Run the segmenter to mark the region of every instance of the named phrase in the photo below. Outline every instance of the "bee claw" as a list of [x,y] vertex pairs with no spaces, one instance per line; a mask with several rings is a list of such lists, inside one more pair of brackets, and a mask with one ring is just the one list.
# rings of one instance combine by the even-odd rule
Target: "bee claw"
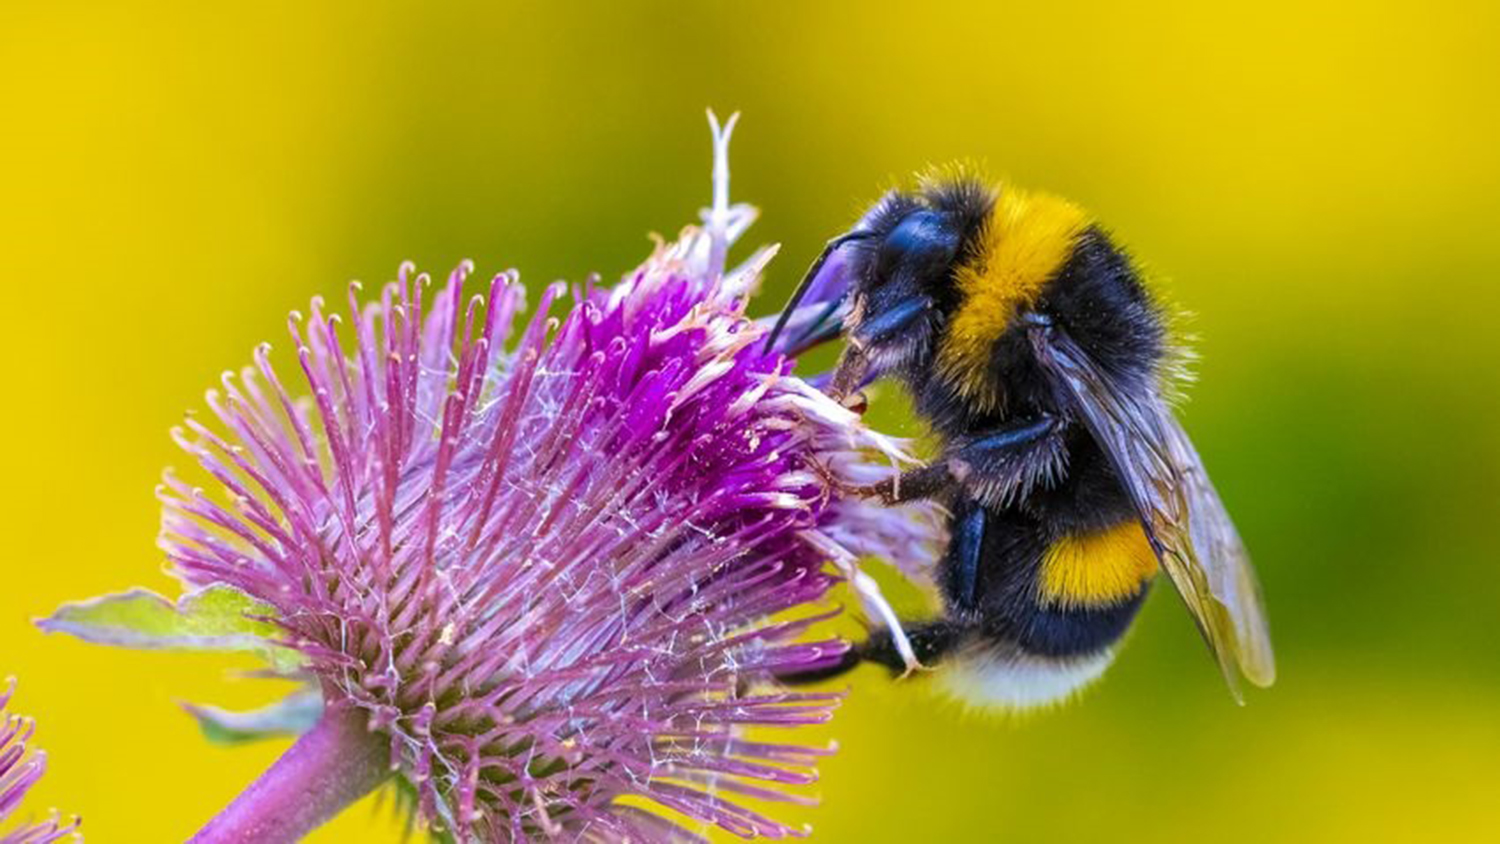
[[899,503],[893,485],[889,480],[879,483],[861,486],[855,486],[847,487],[842,491],[851,496],[866,499],[877,499],[887,506],[893,506]]
[[918,673],[926,673],[934,671],[935,667],[927,665],[914,658],[905,661],[904,669],[901,674],[897,677],[897,681],[903,681]]
[[816,474],[830,492],[846,498],[877,499],[888,507],[900,503],[891,480],[865,485],[853,485],[839,478],[830,466],[820,461],[812,460],[809,464],[809,469]]
[[825,495],[831,496],[835,495],[846,496],[851,494],[852,487],[837,477],[832,468],[820,460],[810,459],[808,463],[808,469],[820,479],[825,487]]

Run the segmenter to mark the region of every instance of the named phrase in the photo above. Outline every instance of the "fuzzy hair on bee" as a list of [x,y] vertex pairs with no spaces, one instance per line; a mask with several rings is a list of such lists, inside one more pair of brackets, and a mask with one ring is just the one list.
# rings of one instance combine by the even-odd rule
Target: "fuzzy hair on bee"
[[892,503],[930,497],[947,505],[951,538],[935,568],[942,613],[875,631],[840,665],[794,682],[840,673],[866,660],[900,670],[934,667],[940,687],[971,704],[1019,710],[1057,702],[1098,678],[1111,662],[1159,571],[1167,572],[1238,700],[1240,676],[1262,687],[1274,681],[1274,662],[1260,591],[1244,547],[1172,407],[1185,353],[1173,333],[1174,312],[1148,287],[1130,256],[1082,209],[1063,198],[987,182],[972,173],[948,170],[911,191],[894,189],[879,199],[849,232],[831,240],[806,276],[766,342],[790,354],[842,336],[846,344],[828,387],[835,398],[854,402],[861,388],[880,377],[901,381],[940,445],[934,461],[860,493]]

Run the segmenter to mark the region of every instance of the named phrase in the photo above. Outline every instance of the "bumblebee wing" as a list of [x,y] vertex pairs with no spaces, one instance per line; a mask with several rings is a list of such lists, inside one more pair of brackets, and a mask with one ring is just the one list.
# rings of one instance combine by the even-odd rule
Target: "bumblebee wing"
[[1275,664],[1260,587],[1246,549],[1204,467],[1195,447],[1169,408],[1164,406],[1170,456],[1181,476],[1188,517],[1188,534],[1194,562],[1206,578],[1209,591],[1221,611],[1225,612],[1234,637],[1234,654],[1240,670],[1253,683],[1262,687],[1271,685],[1275,679]]
[[1151,545],[1218,662],[1235,698],[1241,699],[1237,677],[1241,672],[1252,682],[1263,687],[1274,681],[1274,662],[1259,589],[1245,549],[1192,444],[1152,381],[1126,386],[1107,374],[1061,329],[1040,326],[1031,330],[1031,341],[1043,369],[1106,454],[1138,512]]

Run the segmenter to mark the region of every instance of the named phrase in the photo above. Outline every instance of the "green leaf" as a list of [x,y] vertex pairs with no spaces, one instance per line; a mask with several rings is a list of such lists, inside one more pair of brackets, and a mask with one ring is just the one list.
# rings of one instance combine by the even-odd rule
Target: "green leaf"
[[323,713],[323,701],[321,693],[316,687],[306,687],[292,693],[280,701],[259,709],[248,711],[232,711],[215,707],[184,703],[182,707],[196,719],[205,737],[215,744],[232,745],[274,737],[297,736],[314,726]]
[[299,667],[301,660],[297,652],[274,643],[280,629],[271,622],[254,616],[276,616],[274,608],[228,585],[215,584],[184,594],[176,604],[153,592],[141,588],[62,606],[50,617],[36,622],[44,631],[67,633],[89,642],[138,649],[146,649],[256,653],[269,661],[276,670],[289,671]]

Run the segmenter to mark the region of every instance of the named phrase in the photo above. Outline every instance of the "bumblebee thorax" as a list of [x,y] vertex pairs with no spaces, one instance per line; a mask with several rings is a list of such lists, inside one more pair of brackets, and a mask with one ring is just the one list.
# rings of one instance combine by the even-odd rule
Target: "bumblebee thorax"
[[965,398],[989,409],[998,406],[1002,398],[990,368],[996,345],[1013,324],[1016,315],[1035,304],[1048,281],[1055,277],[1071,256],[1078,237],[1090,226],[1088,216],[1073,203],[1051,195],[1006,189],[1000,192],[990,213],[970,247],[955,266],[952,277],[956,303],[937,349],[937,369]]

